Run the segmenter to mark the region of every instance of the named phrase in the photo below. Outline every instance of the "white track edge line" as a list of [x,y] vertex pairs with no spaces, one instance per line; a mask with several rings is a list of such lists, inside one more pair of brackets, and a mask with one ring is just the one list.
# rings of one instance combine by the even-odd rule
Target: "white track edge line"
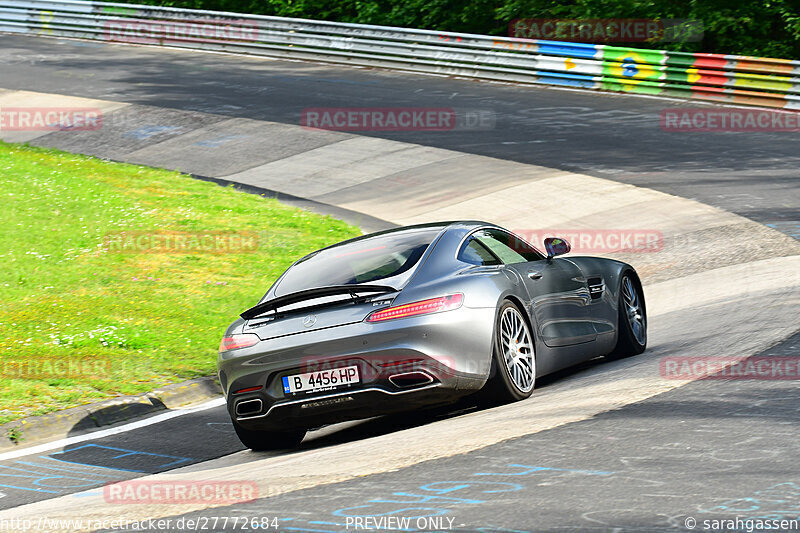
[[225,398],[218,398],[190,408],[173,410],[142,420],[120,426],[66,438],[0,454],[0,462],[65,447],[73,444],[102,438],[138,429],[181,416],[214,408],[225,404]]

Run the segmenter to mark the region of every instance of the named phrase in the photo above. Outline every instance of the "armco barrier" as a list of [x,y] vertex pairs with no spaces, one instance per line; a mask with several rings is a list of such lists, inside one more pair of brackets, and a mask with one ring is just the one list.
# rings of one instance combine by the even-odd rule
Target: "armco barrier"
[[366,66],[494,80],[567,86],[624,92],[667,96],[800,110],[800,61],[728,55],[688,53],[563,42],[500,37],[378,26],[126,4],[64,0],[3,0],[0,10],[0,31],[38,35],[169,46]]

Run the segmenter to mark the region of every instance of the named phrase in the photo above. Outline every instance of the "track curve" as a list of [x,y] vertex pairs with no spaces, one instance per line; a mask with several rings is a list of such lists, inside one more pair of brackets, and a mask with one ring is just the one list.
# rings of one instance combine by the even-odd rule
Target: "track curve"
[[[427,463],[435,472],[439,461],[485,448],[551,431],[566,424],[584,424],[601,414],[666,394],[683,394],[684,384],[659,377],[659,358],[674,355],[753,355],[797,331],[793,310],[800,301],[800,250],[794,225],[798,219],[797,155],[791,134],[721,134],[706,136],[667,134],[658,129],[658,110],[675,102],[499,85],[311,65],[69,41],[0,36],[4,73],[0,103],[69,101],[67,97],[42,94],[47,91],[91,99],[113,119],[103,137],[52,134],[31,137],[30,142],[128,161],[177,168],[197,164],[197,173],[309,197],[316,201],[399,223],[435,218],[485,217],[512,227],[620,228],[633,219],[672,237],[693,235],[691,242],[674,240],[657,254],[624,256],[644,273],[652,327],[650,348],[642,357],[606,364],[593,364],[557,377],[528,401],[498,409],[425,415],[419,422],[396,419],[325,429],[293,454],[233,453],[239,448],[229,442],[207,454],[196,453],[196,464],[174,470],[155,467],[134,476],[168,470],[160,479],[238,479],[259,477],[262,497],[249,511],[264,513],[271,509],[272,496]],[[447,133],[374,134],[372,138],[333,132],[310,132],[297,126],[303,107],[386,106],[395,105],[491,109],[497,118],[494,129]],[[0,512],[0,518],[34,516],[75,517],[75,501],[83,503],[79,516],[86,518],[176,516],[208,507],[111,506],[98,491],[75,490],[14,502],[39,501]],[[175,455],[191,448],[169,438],[166,449],[157,443],[155,426],[149,432],[125,435],[104,444]],[[226,147],[232,157],[190,161],[186,155],[196,143],[230,138],[233,133],[244,136]],[[216,410],[205,414],[200,429],[172,424],[177,437],[195,441],[214,424],[224,424]],[[176,135],[126,136],[149,125],[179,128]],[[523,515],[518,521],[493,527],[522,527],[531,516]],[[777,225],[783,235],[755,222]],[[523,199],[528,209],[508,208]],[[96,457],[83,457],[78,461],[89,466]],[[510,460],[519,449],[500,453]],[[265,155],[264,142],[274,149]]]
[[800,193],[796,185],[799,178],[798,132],[726,133],[678,133],[661,131],[658,114],[667,107],[697,107],[701,104],[663,99],[481,82],[362,69],[155,48],[6,35],[0,37],[0,63],[3,69],[2,87],[102,99],[298,125],[303,110],[310,107],[440,107],[489,111],[494,118],[494,128],[444,132],[366,133],[373,136],[588,174],[694,199],[758,221],[795,236],[800,232]]

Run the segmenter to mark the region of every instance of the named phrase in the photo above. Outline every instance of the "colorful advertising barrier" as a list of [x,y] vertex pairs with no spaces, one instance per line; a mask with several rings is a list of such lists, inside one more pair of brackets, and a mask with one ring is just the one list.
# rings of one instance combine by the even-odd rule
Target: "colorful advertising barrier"
[[[800,110],[800,61],[717,54],[690,53],[577,42],[469,34],[175,8],[66,0],[5,0],[0,8],[0,32],[6,32],[165,46],[374,67],[493,80],[568,86],[601,90]],[[647,30],[647,22],[636,19],[600,20],[592,21],[608,30],[613,21],[624,31],[620,39],[630,41],[642,25],[642,41],[655,42]],[[522,35],[551,35],[546,32],[532,33],[533,19],[525,20]],[[650,21],[654,33],[664,40],[664,21]],[[616,42],[605,34],[600,42]],[[573,40],[595,39],[581,34]],[[550,27],[535,21],[537,30]]]

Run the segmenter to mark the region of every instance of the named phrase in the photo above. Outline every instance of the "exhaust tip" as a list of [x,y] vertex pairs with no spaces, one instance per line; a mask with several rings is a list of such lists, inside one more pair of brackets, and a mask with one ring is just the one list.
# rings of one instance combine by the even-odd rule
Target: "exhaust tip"
[[428,384],[433,382],[434,380],[429,374],[419,371],[412,372],[402,373],[393,375],[388,378],[392,384],[399,388],[406,388]]
[[263,408],[263,403],[261,399],[251,399],[238,402],[235,407],[235,412],[238,417],[242,417],[251,416],[255,415],[260,414]]

